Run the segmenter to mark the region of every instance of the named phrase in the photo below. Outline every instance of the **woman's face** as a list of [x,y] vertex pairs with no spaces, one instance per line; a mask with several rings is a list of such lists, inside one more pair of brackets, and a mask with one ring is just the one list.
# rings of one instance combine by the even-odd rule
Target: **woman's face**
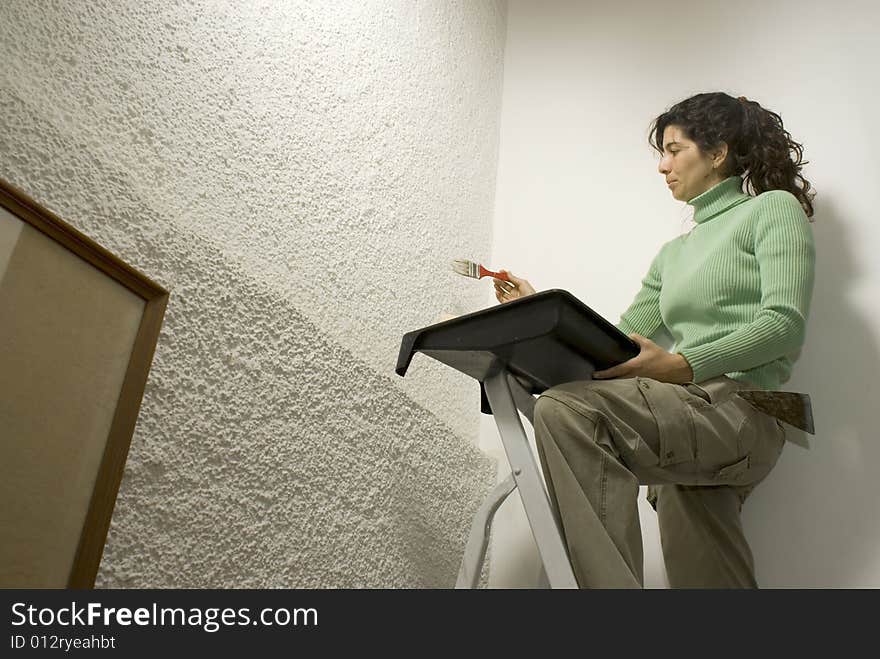
[[696,143],[686,138],[680,126],[670,125],[665,128],[662,141],[663,153],[659,161],[658,170],[665,178],[675,200],[686,202],[701,194],[723,180],[720,174],[720,166],[726,156],[727,146],[722,143],[722,148],[710,154],[701,151]]

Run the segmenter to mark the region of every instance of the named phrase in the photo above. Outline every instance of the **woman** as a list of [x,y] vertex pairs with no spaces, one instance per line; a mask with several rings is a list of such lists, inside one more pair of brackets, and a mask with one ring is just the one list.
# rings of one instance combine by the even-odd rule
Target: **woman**
[[[664,559],[671,587],[756,587],[752,555],[740,521],[741,505],[750,491],[771,471],[786,441],[784,425],[734,394],[740,389],[778,389],[787,379],[803,344],[814,279],[815,251],[808,218],[813,215],[809,183],[800,175],[803,149],[784,128],[780,116],[743,97],[734,98],[724,93],[702,93],[679,102],[652,122],[650,142],[660,155],[659,169],[674,198],[694,207],[695,228],[663,245],[650,267],[637,296],[616,325],[642,347],[637,357],[594,375],[594,380],[568,383],[541,394],[535,408],[535,436],[550,497],[560,517],[575,576],[582,587],[640,587],[643,583],[642,544],[637,506],[638,484],[649,484],[649,499],[658,513]],[[497,300],[504,302],[536,292],[527,280],[511,276],[512,283],[494,279]],[[665,326],[676,342],[669,353],[649,338]]]

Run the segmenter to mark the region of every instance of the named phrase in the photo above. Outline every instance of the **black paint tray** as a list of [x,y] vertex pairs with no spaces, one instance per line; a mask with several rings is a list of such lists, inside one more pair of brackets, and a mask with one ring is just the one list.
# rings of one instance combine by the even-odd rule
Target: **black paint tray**
[[[638,355],[640,347],[611,323],[565,290],[552,289],[407,333],[402,340],[396,370],[398,376],[405,374],[415,352],[420,352],[448,365],[480,381],[504,368],[515,375],[532,394],[540,393],[553,386],[571,381],[592,379],[592,371],[606,369]],[[483,411],[487,411],[484,398]]]

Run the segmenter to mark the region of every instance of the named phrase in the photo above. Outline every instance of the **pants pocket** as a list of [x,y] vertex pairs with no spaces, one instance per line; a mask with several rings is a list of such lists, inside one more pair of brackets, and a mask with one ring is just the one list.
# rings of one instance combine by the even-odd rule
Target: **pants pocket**
[[659,439],[659,466],[663,467],[686,462],[693,462],[695,437],[693,425],[684,401],[676,391],[677,385],[661,382],[648,378],[636,377],[637,385],[649,408],[657,424]]
[[693,382],[689,382],[682,385],[689,393],[701,399],[710,405],[714,403],[713,399],[709,391],[705,388]]
[[688,401],[699,406],[704,404],[713,406],[728,400],[742,385],[738,382],[726,376],[722,375],[699,383],[691,382],[686,383],[681,386],[690,396]]
[[778,458],[784,440],[774,419],[745,405],[735,399],[712,409],[711,414],[714,427],[718,434],[713,434],[707,426],[700,438],[699,461],[707,475],[711,474],[712,482],[721,485],[743,486],[760,482],[770,471]]
[[722,468],[717,472],[715,477],[718,484],[735,485],[743,484],[749,480],[748,476],[748,472],[751,465],[751,459],[749,455],[746,456],[729,465]]

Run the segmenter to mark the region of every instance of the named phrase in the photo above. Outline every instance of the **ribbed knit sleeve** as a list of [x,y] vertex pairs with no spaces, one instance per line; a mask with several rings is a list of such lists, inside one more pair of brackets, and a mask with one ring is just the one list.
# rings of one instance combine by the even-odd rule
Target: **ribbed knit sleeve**
[[646,275],[642,281],[642,286],[627,310],[623,313],[616,327],[626,334],[637,333],[646,337],[651,337],[663,324],[659,303],[662,284],[662,272],[665,252],[670,243],[666,243],[660,250],[653,260]]
[[798,351],[803,345],[814,281],[815,249],[809,221],[795,196],[786,191],[774,190],[761,195],[762,206],[754,224],[754,252],[759,268],[761,287],[761,307],[753,320],[717,340],[680,350],[694,372],[693,382],[698,382],[734,371],[744,371]]

